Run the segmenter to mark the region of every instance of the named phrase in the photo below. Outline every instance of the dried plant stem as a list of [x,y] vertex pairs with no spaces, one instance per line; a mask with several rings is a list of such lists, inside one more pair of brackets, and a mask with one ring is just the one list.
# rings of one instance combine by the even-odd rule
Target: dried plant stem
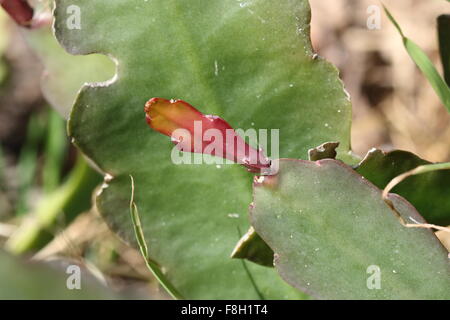
[[439,170],[450,170],[450,163],[436,163],[438,164],[423,165],[402,174],[391,180],[389,184],[385,188],[383,191],[382,196],[383,199],[393,211],[398,218],[402,225],[409,228],[417,228],[434,229],[450,233],[450,228],[446,227],[439,226],[432,224],[412,223],[407,223],[395,207],[393,203],[389,198],[389,194],[392,189],[406,179],[412,176],[422,174]]

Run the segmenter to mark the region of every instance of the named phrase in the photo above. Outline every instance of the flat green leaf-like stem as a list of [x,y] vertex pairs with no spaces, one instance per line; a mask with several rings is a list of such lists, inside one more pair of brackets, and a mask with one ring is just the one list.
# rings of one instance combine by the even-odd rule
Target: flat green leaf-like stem
[[[323,160],[315,162],[283,159],[279,163],[280,173],[254,185],[254,200],[251,212],[251,221],[256,231],[275,253],[275,267],[287,282],[317,298],[326,299],[450,299],[450,265],[447,251],[431,231],[424,229],[412,229],[404,227],[381,197],[381,190],[356,173],[352,168],[336,160]],[[405,220],[423,223],[423,219],[409,203],[397,195],[391,195],[390,199]]]
[[75,99],[80,88],[85,82],[97,82],[104,81],[110,78],[114,75],[115,67],[114,63],[109,59],[102,55],[76,56],[71,55],[66,52],[60,47],[53,34],[50,26],[46,26],[38,29],[22,30],[23,35],[30,47],[43,64],[45,71],[41,80],[41,88],[46,99],[55,110],[66,119],[68,118]]
[[[273,267],[273,256],[274,254],[272,250],[261,238],[256,232],[252,226],[241,239],[240,239],[232,253],[232,258],[246,259],[253,262],[269,267]],[[315,148],[310,149],[308,153],[310,161],[316,161],[324,159],[335,159],[337,154],[336,149],[340,144],[337,142],[327,142]],[[255,177],[256,182],[265,177]]]
[[[270,129],[280,129],[280,156],[306,159],[308,150],[326,141],[340,141],[339,155],[347,154],[350,147],[351,106],[335,67],[313,53],[310,38],[310,8],[307,0],[251,0],[247,1],[225,0],[77,0],[57,0],[55,12],[55,34],[64,48],[73,54],[103,53],[113,57],[117,63],[117,76],[108,83],[85,85],[79,94],[70,117],[69,130],[75,144],[109,176],[97,200],[97,207],[108,223],[122,238],[137,246],[133,225],[129,216],[130,174],[134,177],[136,187],[135,200],[141,214],[142,227],[151,259],[159,265],[167,278],[186,299],[257,299],[262,296],[268,299],[299,299],[305,296],[286,284],[272,269],[236,260],[229,257],[239,238],[236,231],[249,229],[247,209],[251,199],[251,175],[238,165],[175,165],[170,158],[173,145],[168,138],[147,128],[143,106],[152,97],[186,100],[203,113],[220,116],[236,129],[267,129],[270,145]],[[68,7],[76,4],[81,10],[81,29],[67,28]]]

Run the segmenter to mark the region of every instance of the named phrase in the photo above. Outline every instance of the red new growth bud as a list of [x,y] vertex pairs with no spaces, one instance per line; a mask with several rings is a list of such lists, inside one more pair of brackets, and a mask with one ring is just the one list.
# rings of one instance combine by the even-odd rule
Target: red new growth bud
[[32,7],[28,3],[26,0],[0,0],[0,4],[16,23],[22,26],[26,27],[30,27],[34,12]]
[[227,122],[217,116],[205,115],[189,104],[181,100],[168,100],[160,98],[153,98],[145,104],[146,120],[150,127],[159,132],[172,138],[178,149],[185,152],[191,152],[205,154],[223,158],[243,165],[253,172],[260,172],[264,169],[270,168],[270,161],[264,154],[262,149],[257,150],[248,145],[235,131]]

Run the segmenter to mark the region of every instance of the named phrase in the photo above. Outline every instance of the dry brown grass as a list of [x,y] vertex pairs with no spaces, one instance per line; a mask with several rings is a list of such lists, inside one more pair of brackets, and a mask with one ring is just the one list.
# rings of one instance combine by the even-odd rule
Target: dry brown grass
[[[354,114],[352,133],[352,142],[354,151],[362,155],[372,147],[381,147],[386,150],[395,148],[411,151],[431,161],[441,161],[450,160],[450,116],[438,99],[432,88],[408,56],[396,31],[382,12],[381,30],[369,30],[366,26],[368,5],[381,5],[381,2],[372,0],[310,0],[313,14],[312,39],[317,52],[338,66],[345,84],[352,97]],[[405,34],[423,48],[441,71],[436,32],[436,19],[438,15],[450,12],[450,4],[443,0],[384,0],[383,3],[388,7],[404,30]]]

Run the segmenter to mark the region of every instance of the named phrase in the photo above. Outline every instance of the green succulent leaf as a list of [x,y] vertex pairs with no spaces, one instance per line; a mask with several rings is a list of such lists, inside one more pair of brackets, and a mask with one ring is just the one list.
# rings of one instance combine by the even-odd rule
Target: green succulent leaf
[[[272,249],[266,244],[256,232],[253,227],[250,227],[246,234],[240,239],[232,253],[231,257],[234,258],[246,259],[264,266],[273,267],[273,258],[274,254]],[[316,161],[324,159],[334,159],[337,155],[336,149],[338,148],[340,142],[328,142],[308,151],[309,161]]]
[[115,68],[114,63],[109,59],[102,55],[74,56],[67,53],[57,42],[49,25],[38,29],[21,30],[32,49],[40,59],[45,69],[41,82],[41,89],[46,99],[54,109],[58,111],[60,115],[67,119],[77,95],[82,85],[87,82],[98,82],[107,80],[113,76]]
[[[424,173],[420,175],[412,176],[397,185],[392,191],[407,199],[421,214],[429,223],[440,225],[450,225],[450,191],[450,170],[441,170]],[[424,160],[409,152],[398,150],[386,153],[377,149],[372,149],[366,156],[357,167],[356,171],[377,186],[378,188],[383,189],[396,177],[420,166],[432,164]]]
[[[109,177],[97,201],[97,206],[112,228],[124,239],[136,245],[134,230],[129,215],[129,174],[135,179],[135,203],[138,208],[151,259],[158,263],[167,278],[184,298],[239,298],[243,299],[270,298],[301,298],[305,296],[284,283],[272,269],[232,259],[228,256],[239,239],[237,229],[248,230],[247,207],[251,200],[251,175],[237,165],[174,165],[170,158],[172,144],[167,138],[149,129],[145,123],[144,104],[152,97],[184,99],[205,113],[221,116],[235,128],[280,129],[280,155],[284,157],[305,158],[309,149],[325,141],[340,141],[339,156],[346,157],[350,147],[351,106],[336,69],[313,52],[309,36],[310,10],[307,0],[266,1],[205,0],[114,0],[58,0],[55,6],[55,32],[60,43],[72,54],[103,53],[115,58],[117,65],[117,77],[109,83],[84,86],[77,99],[69,122],[69,131],[75,142]],[[68,7],[73,5],[80,7],[80,29],[67,28]]]
[[[448,253],[431,230],[407,228],[403,226],[388,205],[383,201],[381,191],[342,162],[328,159],[315,162],[285,159],[279,162],[279,175],[267,177],[254,187],[254,200],[251,212],[251,222],[256,231],[275,252],[275,267],[287,282],[317,298],[328,299],[450,299],[450,264],[447,257]],[[423,219],[409,203],[394,193],[389,198],[406,221],[413,223],[424,223]]]
[[[390,185],[389,190],[401,195],[411,202],[428,222],[440,226],[450,225],[450,201],[448,196],[450,189],[448,182],[450,178],[450,169],[448,163],[439,163],[433,164],[409,152],[398,150],[387,152],[377,149],[372,149],[360,163],[356,166],[355,170],[379,188],[384,189]],[[248,233],[240,240],[235,249],[232,257],[245,259],[269,266],[268,256],[273,255],[272,249],[256,234],[255,230],[251,227]],[[334,149],[336,145],[332,143],[326,143],[318,147],[310,150],[310,160],[315,161],[328,158],[332,158]]]

